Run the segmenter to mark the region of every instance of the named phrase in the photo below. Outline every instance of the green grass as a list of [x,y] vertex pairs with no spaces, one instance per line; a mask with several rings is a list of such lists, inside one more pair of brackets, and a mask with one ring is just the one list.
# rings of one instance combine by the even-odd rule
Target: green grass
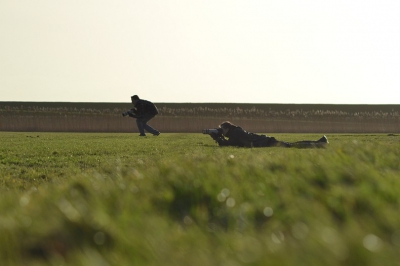
[[[7,133],[2,131],[0,138],[0,265],[291,265],[396,265],[400,258],[400,173],[399,162],[400,152],[399,135],[328,135],[330,143],[328,149],[245,148],[219,147],[205,134],[163,134],[158,137],[139,138],[136,134]],[[321,135],[275,134],[279,140],[290,141],[317,139]]]

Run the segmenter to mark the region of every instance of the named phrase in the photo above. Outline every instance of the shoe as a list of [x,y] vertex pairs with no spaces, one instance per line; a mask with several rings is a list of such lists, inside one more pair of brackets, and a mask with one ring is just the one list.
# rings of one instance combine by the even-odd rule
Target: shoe
[[154,136],[158,136],[162,133],[159,132],[154,134],[152,135]]
[[138,135],[141,137],[145,137],[147,135],[143,134]]
[[324,136],[317,141],[317,142],[324,143],[328,144],[329,142],[326,136],[324,134]]

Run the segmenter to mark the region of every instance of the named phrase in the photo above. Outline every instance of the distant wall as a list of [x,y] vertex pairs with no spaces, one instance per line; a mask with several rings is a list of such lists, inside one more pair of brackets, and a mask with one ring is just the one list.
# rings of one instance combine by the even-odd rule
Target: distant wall
[[[0,117],[0,131],[16,131],[37,132],[138,132],[135,120],[127,117],[94,116],[7,116],[5,117]],[[242,119],[239,118],[230,120],[235,124],[239,125],[249,131],[255,132],[272,133],[400,133],[400,123],[382,119],[376,120],[371,120],[358,122],[354,121],[322,119],[318,121],[284,120],[252,119]],[[159,116],[150,121],[149,124],[162,132],[200,132],[206,128],[215,128],[224,120],[220,118],[167,117]]]
[[[182,104],[176,103],[156,103],[161,113],[148,123],[162,132],[200,132],[205,128],[215,128],[222,122],[228,120],[252,132],[267,133],[400,133],[400,105],[305,105],[283,104],[216,104],[198,103],[194,104],[186,103]],[[122,117],[121,113],[133,107],[129,104],[121,103],[70,103],[0,102],[0,131],[53,132],[138,132],[134,118]]]

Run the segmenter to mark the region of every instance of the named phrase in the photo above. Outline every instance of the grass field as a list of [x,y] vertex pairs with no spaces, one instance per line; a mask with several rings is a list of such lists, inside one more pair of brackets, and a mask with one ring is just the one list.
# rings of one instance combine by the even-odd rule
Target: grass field
[[[163,134],[158,137],[139,138],[137,134],[49,133],[24,133],[0,132],[0,265],[259,265],[399,265],[400,257],[400,142],[400,136],[393,134],[354,135],[350,134],[327,135],[330,143],[327,149],[247,148],[219,147],[205,134]],[[320,134],[275,134],[279,140],[292,141],[320,138]]]

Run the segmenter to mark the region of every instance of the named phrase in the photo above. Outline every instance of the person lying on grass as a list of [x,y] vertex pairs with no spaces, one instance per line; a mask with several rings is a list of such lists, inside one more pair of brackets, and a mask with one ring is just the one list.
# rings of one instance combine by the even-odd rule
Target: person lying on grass
[[289,143],[291,142],[279,141],[273,137],[265,135],[260,135],[246,131],[240,127],[235,125],[228,121],[226,121],[219,125],[218,133],[213,132],[209,134],[220,146],[226,146],[249,147],[284,147],[307,148],[325,148],[328,143],[329,143],[327,138],[325,135],[318,140],[315,141],[307,140],[295,142]]

